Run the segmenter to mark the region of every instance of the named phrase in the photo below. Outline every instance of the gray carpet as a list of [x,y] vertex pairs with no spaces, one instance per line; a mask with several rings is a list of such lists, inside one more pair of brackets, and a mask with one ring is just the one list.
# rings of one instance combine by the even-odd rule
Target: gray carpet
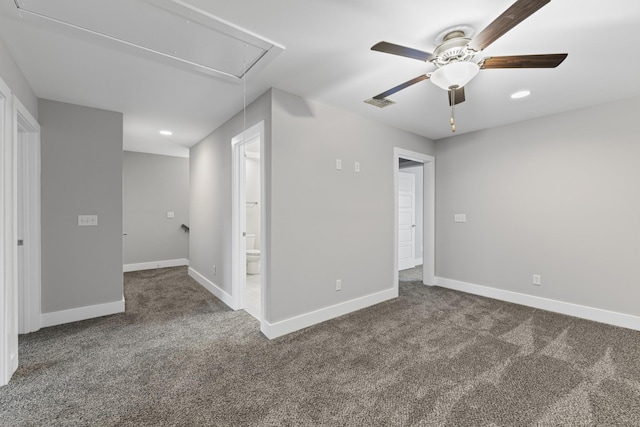
[[201,425],[228,426],[586,426],[640,426],[640,333],[416,283],[403,283],[397,299],[270,341],[259,334],[257,321],[242,311],[232,312],[188,277],[183,267],[125,274],[127,313],[42,330],[20,338],[20,368],[9,385],[0,389],[0,425],[5,426],[113,426]]
[[415,281],[422,282],[423,277],[423,266],[421,265],[416,266],[416,267],[399,271],[399,282],[410,282]]

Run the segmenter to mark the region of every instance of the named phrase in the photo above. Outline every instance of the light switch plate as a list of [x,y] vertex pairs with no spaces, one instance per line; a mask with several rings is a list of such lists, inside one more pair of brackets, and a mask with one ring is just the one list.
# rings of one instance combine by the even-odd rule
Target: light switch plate
[[175,213],[170,211],[171,212],[167,212],[167,218],[173,218],[175,217]]
[[97,226],[98,224],[98,215],[78,215],[78,226]]
[[465,223],[466,221],[466,214],[454,214],[454,222],[461,223]]

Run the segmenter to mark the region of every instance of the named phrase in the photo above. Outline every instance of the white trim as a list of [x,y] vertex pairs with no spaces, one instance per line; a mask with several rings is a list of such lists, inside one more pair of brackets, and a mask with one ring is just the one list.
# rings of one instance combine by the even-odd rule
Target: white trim
[[47,313],[43,313],[41,317],[41,323],[42,327],[47,327],[74,322],[125,312],[125,302],[124,298],[122,300],[108,303],[94,305]]
[[423,164],[423,245],[424,249],[423,256],[423,284],[432,286],[435,282],[435,158],[429,155],[404,149],[398,147],[394,147],[393,162],[393,173],[394,197],[393,204],[394,208],[393,237],[393,245],[394,249],[393,260],[393,281],[394,287],[397,291],[399,282],[398,269],[398,199],[399,159],[402,158],[412,160]]
[[270,205],[267,196],[267,167],[266,163],[267,157],[266,139],[264,125],[264,121],[262,121],[260,131],[260,195],[259,199],[260,207],[260,249],[261,253],[260,272],[261,276],[260,299],[261,306],[260,311],[260,316],[261,328],[263,323],[270,313],[270,302],[268,289],[270,289],[270,271],[271,267],[269,250],[271,241],[270,226],[267,226],[267,212]]
[[396,287],[358,298],[297,316],[284,320],[272,323],[263,320],[261,323],[261,330],[264,335],[270,339],[273,339],[334,318],[384,302],[398,297],[398,288]]
[[[19,293],[22,303],[18,310],[19,320],[19,333],[27,333],[36,331],[40,329],[41,307],[41,171],[40,144],[40,125],[18,98],[14,94],[13,101],[13,131],[15,211],[16,218],[14,231],[15,239],[23,239],[25,244],[22,248],[23,260],[22,272],[18,272],[17,265],[18,259],[17,252],[20,248],[16,247],[16,272],[22,275],[22,285]],[[18,218],[18,192],[22,195],[21,208],[22,218]],[[19,235],[18,220],[22,220],[22,235]],[[23,156],[17,156],[20,151]],[[21,188],[17,187],[21,182]]]
[[627,328],[635,330],[640,330],[640,317],[571,303],[504,290],[471,283],[454,280],[440,277],[436,277],[435,284],[441,287],[460,291],[508,302],[576,317],[616,326]]
[[11,105],[12,93],[8,87],[0,77],[0,233],[4,237],[0,243],[0,311],[0,386],[6,385],[17,368],[18,360],[18,354],[17,307],[14,303],[13,292],[14,275],[12,270],[13,262],[13,217],[13,198],[11,193],[12,187],[11,183],[13,174],[12,170],[12,109]]
[[423,263],[423,258],[415,258],[414,263],[415,261],[416,266],[422,265]]
[[180,259],[174,259],[170,260],[156,261],[140,263],[124,264],[123,267],[123,272],[129,272],[162,268],[185,266],[189,266],[189,260],[185,258]]
[[251,128],[232,139],[232,199],[231,260],[232,268],[231,273],[232,293],[234,300],[233,307],[245,308],[246,262],[246,240],[243,235],[246,229],[246,208],[245,185],[245,165],[243,153],[244,142],[253,137]]
[[259,160],[261,157],[259,153],[255,152],[251,152],[245,151],[245,154],[246,158],[257,160]]
[[208,291],[234,310],[239,309],[234,305],[235,301],[233,297],[226,292],[201,274],[194,270],[193,268],[189,267],[188,271],[188,275],[191,277]]

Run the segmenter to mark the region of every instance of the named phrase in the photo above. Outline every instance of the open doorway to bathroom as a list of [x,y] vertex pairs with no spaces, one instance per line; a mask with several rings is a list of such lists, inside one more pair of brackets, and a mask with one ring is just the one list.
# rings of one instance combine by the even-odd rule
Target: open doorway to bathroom
[[233,167],[233,210],[232,245],[233,249],[232,266],[233,297],[236,309],[243,309],[261,322],[264,315],[263,297],[265,286],[265,266],[263,261],[265,248],[264,229],[263,225],[265,221],[264,196],[264,148],[263,139],[264,123],[260,122],[232,139]]

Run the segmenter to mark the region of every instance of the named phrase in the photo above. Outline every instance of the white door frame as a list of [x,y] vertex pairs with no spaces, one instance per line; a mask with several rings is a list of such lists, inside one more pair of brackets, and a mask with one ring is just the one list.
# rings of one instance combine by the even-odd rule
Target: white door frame
[[17,314],[13,296],[13,226],[13,212],[12,181],[13,177],[12,166],[12,99],[11,91],[1,78],[0,80],[0,222],[1,232],[4,237],[4,241],[0,243],[0,293],[2,306],[0,312],[0,386],[6,385],[17,368]]
[[[27,330],[19,332],[31,332],[40,328],[40,236],[40,126],[20,101],[11,92],[8,86],[0,78],[0,225],[5,240],[0,246],[0,294],[2,298],[0,321],[0,386],[7,384],[18,366],[18,339],[20,316],[27,318]],[[18,271],[18,238],[23,239],[26,245],[22,247],[24,261]],[[19,292],[24,292],[26,305],[22,307],[18,306]],[[22,236],[18,237],[18,222],[19,218],[21,223]],[[22,207],[18,210],[18,195],[20,190]],[[21,277],[25,286],[18,286]],[[22,186],[18,190],[18,182]]]
[[423,164],[423,244],[424,248],[423,265],[423,284],[428,285],[435,285],[435,249],[435,158],[425,154],[404,149],[398,147],[394,147],[393,163],[394,197],[394,222],[393,226],[394,246],[393,271],[394,277],[394,287],[397,291],[399,282],[398,265],[398,184],[400,168],[399,163],[400,158],[412,160]]
[[261,182],[259,206],[261,227],[262,232],[260,242],[261,260],[260,267],[261,287],[260,291],[261,301],[260,320],[262,325],[265,321],[267,278],[266,270],[267,268],[266,255],[268,235],[265,231],[266,217],[265,197],[266,191],[265,147],[264,130],[264,121],[261,121],[243,132],[232,139],[232,234],[231,238],[232,248],[232,272],[231,276],[233,305],[234,310],[244,309],[246,305],[245,293],[246,281],[246,240],[243,234],[246,230],[245,162],[244,151],[244,145],[252,142],[258,137],[260,141],[260,170]]
[[27,333],[39,330],[41,325],[41,196],[41,187],[40,126],[35,119],[18,99],[14,96],[13,104],[14,116],[13,120],[14,174],[14,189],[15,219],[18,214],[18,191],[22,194],[21,202],[22,222],[22,235],[19,235],[17,219],[14,225],[15,238],[23,240],[23,264],[18,272],[18,256],[15,257],[17,275],[21,275],[23,284],[18,291],[19,299],[22,303],[18,308],[20,333]]

